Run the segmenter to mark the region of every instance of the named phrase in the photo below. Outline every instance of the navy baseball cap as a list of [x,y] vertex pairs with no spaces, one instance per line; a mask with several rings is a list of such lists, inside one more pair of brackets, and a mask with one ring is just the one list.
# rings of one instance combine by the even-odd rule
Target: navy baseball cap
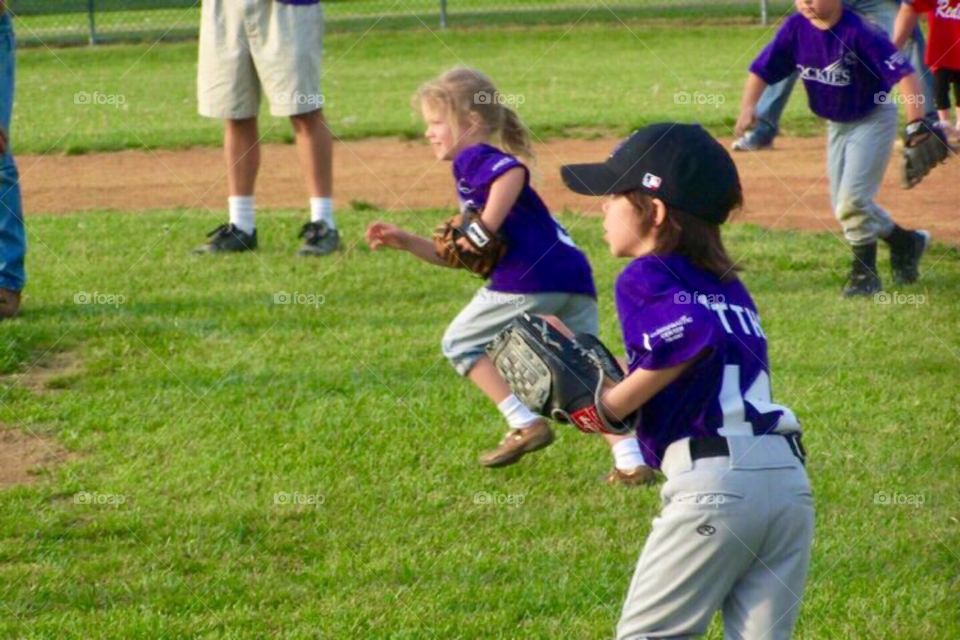
[[566,165],[561,168],[561,176],[568,188],[580,194],[597,196],[636,191],[641,191],[679,210],[711,223],[720,224],[726,220],[730,211],[741,201],[741,186],[736,166],[726,149],[698,124],[658,123],[637,130],[617,146],[604,163]]

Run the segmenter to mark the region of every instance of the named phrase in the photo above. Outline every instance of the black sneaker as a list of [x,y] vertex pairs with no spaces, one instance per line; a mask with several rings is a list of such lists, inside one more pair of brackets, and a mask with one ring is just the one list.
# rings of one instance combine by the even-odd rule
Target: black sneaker
[[915,283],[919,276],[918,266],[921,258],[929,244],[930,240],[929,232],[921,230],[911,232],[913,241],[911,245],[898,249],[891,248],[890,258],[893,280],[898,285]]
[[331,254],[340,248],[339,234],[337,229],[330,229],[326,223],[322,221],[305,223],[297,236],[304,239],[304,243],[297,252],[297,256],[323,256]]
[[231,223],[221,225],[207,234],[208,242],[195,248],[194,253],[240,252],[253,250],[257,248],[257,233],[255,228],[251,235],[243,231]]

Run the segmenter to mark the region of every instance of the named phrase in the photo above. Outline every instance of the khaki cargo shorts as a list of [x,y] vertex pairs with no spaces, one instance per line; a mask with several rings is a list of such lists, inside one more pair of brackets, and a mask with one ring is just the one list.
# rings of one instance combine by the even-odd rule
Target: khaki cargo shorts
[[322,5],[290,5],[270,0],[203,0],[199,47],[198,82],[198,109],[201,116],[222,119],[242,119],[255,117],[258,113],[262,93],[266,95],[272,116],[290,116],[311,112],[322,108],[324,100],[320,90],[320,78],[324,27]]

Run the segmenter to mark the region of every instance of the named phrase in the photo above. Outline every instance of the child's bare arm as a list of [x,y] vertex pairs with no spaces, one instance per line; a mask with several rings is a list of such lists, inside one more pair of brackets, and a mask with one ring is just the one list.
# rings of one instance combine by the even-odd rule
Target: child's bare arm
[[741,103],[741,111],[735,126],[735,135],[740,136],[753,126],[756,119],[756,106],[767,84],[761,77],[751,72],[748,76],[744,88]]
[[918,21],[918,14],[909,3],[902,3],[896,18],[894,29],[893,43],[898,49],[902,49],[907,42],[911,38]]
[[607,389],[603,394],[601,401],[606,415],[621,421],[638,409],[660,391],[673,382],[694,363],[695,358],[669,368],[657,370],[637,369],[619,383]]
[[371,249],[376,250],[384,247],[406,251],[426,262],[440,266],[448,266],[437,255],[432,241],[404,230],[394,225],[385,222],[377,221],[369,225],[365,234],[365,239]]
[[916,72],[914,72],[903,78],[899,84],[900,94],[906,98],[905,103],[906,116],[908,123],[917,120],[924,118],[924,110],[922,104],[924,97],[922,93]]
[[406,250],[422,260],[431,264],[440,266],[449,267],[437,254],[433,242],[426,238],[412,234],[408,234],[408,238]]
[[496,232],[500,227],[519,197],[526,180],[526,169],[518,166],[509,170],[496,179],[492,184],[481,218],[485,226],[492,232]]

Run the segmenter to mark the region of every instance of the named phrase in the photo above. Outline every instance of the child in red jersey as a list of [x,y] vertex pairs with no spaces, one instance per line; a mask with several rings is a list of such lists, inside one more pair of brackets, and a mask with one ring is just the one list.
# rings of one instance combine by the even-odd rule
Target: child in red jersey
[[[926,13],[929,27],[929,41],[924,60],[934,74],[934,97],[941,127],[949,138],[960,141],[960,0],[904,0],[897,17],[894,33],[894,43],[899,49],[905,45],[916,25],[920,13]],[[954,94],[954,114],[952,114],[949,93],[952,85]]]

